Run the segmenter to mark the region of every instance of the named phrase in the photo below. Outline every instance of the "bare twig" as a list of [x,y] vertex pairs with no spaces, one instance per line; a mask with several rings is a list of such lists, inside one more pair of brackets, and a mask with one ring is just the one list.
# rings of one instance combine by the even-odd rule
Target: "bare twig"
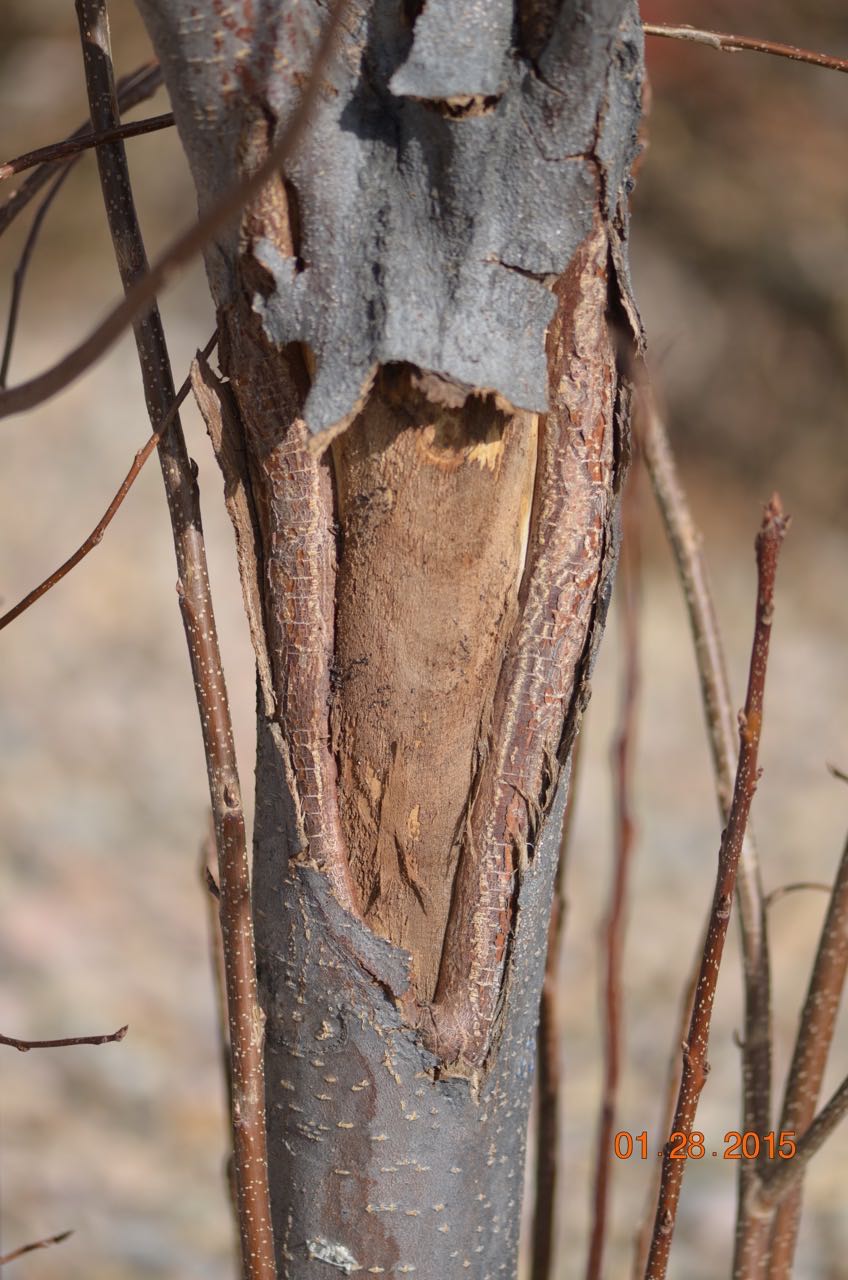
[[[823,1080],[848,969],[848,841],[846,841],[822,929],[819,944],[797,1033],[781,1116],[780,1130],[804,1135],[813,1121]],[[767,1274],[770,1280],[787,1280],[791,1273],[801,1209],[802,1179],[800,1175],[791,1193],[782,1199],[772,1226]]]
[[337,0],[327,21],[298,107],[287,123],[278,141],[255,171],[232,186],[165,250],[155,263],[135,278],[122,300],[82,342],[56,364],[30,380],[0,392],[0,417],[6,417],[33,408],[65,388],[101,357],[129,326],[149,314],[157,296],[206,246],[223,228],[234,220],[244,207],[263,187],[271,176],[280,170],[298,142],[319,91],[325,65],[331,54],[347,0]]
[[765,898],[765,904],[768,909],[785,897],[798,892],[814,890],[832,893],[832,886],[824,882],[810,881],[800,881],[779,886],[767,894]]
[[[737,757],[737,733],[721,641],[701,541],[679,481],[668,437],[653,393],[645,378],[640,378],[637,422],[647,467],[684,592],[692,634],[716,782],[716,792],[723,825],[728,821]],[[736,888],[741,938],[745,997],[744,1034],[742,1045],[743,1099],[742,1132],[767,1133],[771,1117],[772,1038],[770,963],[766,911],[756,844],[749,825],[744,838]],[[751,1161],[740,1161],[737,1224],[741,1225],[746,1186],[753,1172]],[[700,967],[700,950],[694,956],[691,985]]]
[[537,1035],[538,1051],[536,1080],[537,1084],[537,1138],[534,1177],[534,1205],[531,1280],[552,1280],[553,1272],[561,1122],[562,1060],[562,1027],[558,977],[567,907],[565,888],[565,874],[577,789],[582,738],[578,736],[572,753],[568,795],[564,814],[551,915],[549,923],[546,962],[540,1005],[540,1017]]
[[15,1260],[24,1255],[37,1250],[48,1248],[65,1241],[74,1233],[71,1229],[49,1237],[23,1245],[0,1257],[0,1267]]
[[603,1274],[603,1257],[607,1231],[607,1216],[622,1046],[622,976],[630,869],[635,833],[631,804],[632,773],[640,678],[639,635],[639,607],[641,568],[641,553],[639,531],[639,487],[640,457],[636,453],[622,504],[623,537],[617,585],[622,607],[622,644],[624,656],[624,679],[618,730],[611,753],[615,817],[615,846],[608,913],[605,926],[604,1026],[603,1033],[604,1070],[596,1149],[592,1221],[586,1274],[587,1280],[599,1280]]
[[709,46],[720,51],[731,52],[748,51],[762,53],[806,63],[841,72],[848,72],[848,60],[780,43],[749,37],[697,29],[685,25],[677,26],[644,23],[642,28],[647,35],[685,41]]
[[128,1030],[128,1025],[124,1025],[115,1032],[110,1034],[41,1040],[25,1040],[7,1036],[0,1034],[0,1044],[15,1048],[22,1053],[34,1049],[45,1049],[71,1047],[82,1045],[100,1045],[122,1041]]
[[41,164],[65,159],[102,144],[127,139],[172,127],[174,123],[173,113],[169,112],[120,125],[112,129],[96,132],[89,130],[83,134],[30,151],[0,165],[0,182]]
[[[200,869],[206,907],[210,966],[212,974],[218,1038],[228,1114],[233,1112],[233,1085],[227,1004],[226,969],[220,918],[220,890],[212,870],[212,864],[216,857],[214,818],[210,815],[209,829],[200,849]],[[239,1234],[239,1207],[234,1156],[231,1146],[226,1159],[226,1179],[237,1239]]]
[[[80,159],[78,154],[68,160],[60,160],[42,164],[27,177],[22,184],[0,207],[0,236],[7,230],[10,224],[60,169],[73,166]],[[162,82],[161,70],[157,62],[144,64],[120,80],[117,87],[119,107],[121,112],[127,111],[153,95]],[[91,134],[90,124],[86,121],[71,135],[69,140],[75,140]]]
[[[189,374],[177,393],[170,407],[142,448],[137,452],[130,468],[102,517],[91,533],[74,553],[44,580],[13,607],[0,617],[0,630],[5,628],[42,597],[68,574],[101,542],[106,530],[122,504],[144,465],[167,431],[191,388],[191,379]],[[217,329],[204,348],[204,357],[210,355],[217,342]]]
[[[275,1280],[276,1273],[267,1171],[262,1020],[258,1001],[246,833],[227,692],[223,672],[209,584],[197,486],[178,416],[174,417],[159,446],[179,574],[177,588],[188,646],[203,736],[218,857],[221,896],[220,915],[225,963],[233,1096],[232,1119],[243,1271],[246,1280]],[[99,146],[97,157],[106,210],[122,281],[128,297],[138,296],[136,281],[149,289],[156,274],[149,271],[133,198],[123,142]],[[92,126],[96,132],[116,126],[118,119],[110,46],[106,0],[76,0]],[[174,399],[170,362],[158,308],[148,306],[134,329],[148,406],[152,420],[164,415]]]
[[[682,1067],[680,1047],[685,1041],[691,1018],[700,965],[692,965],[680,1002],[673,1045],[668,1061],[658,1133],[673,1133],[673,1123]],[[635,1238],[633,1280],[640,1280],[644,1276],[652,1238],[656,1205],[662,1179],[662,1164],[655,1163],[649,1185],[643,1218]],[[702,955],[706,940],[703,933],[698,955]]]
[[848,1078],[847,1076],[798,1142],[795,1153],[791,1158],[770,1164],[752,1187],[752,1212],[764,1217],[781,1202],[788,1192],[798,1187],[810,1161],[818,1152],[848,1113]]
[[61,170],[44,198],[36,213],[20,254],[13,276],[6,331],[0,365],[0,389],[6,386],[23,290],[29,263],[45,218],[53,202],[68,176],[70,168]]
[[[745,707],[739,721],[740,750],[733,796],[728,821],[721,842],[714,895],[683,1060],[682,1074],[672,1132],[688,1135],[692,1132],[698,1102],[709,1068],[707,1057],[712,1010],[721,960],[728,927],[744,833],[758,778],[758,752],[762,726],[764,691],[774,605],[774,585],[778,556],[788,523],[776,494],[766,507],[756,543],[758,584],[756,617]],[[686,1160],[670,1158],[671,1142],[665,1144],[662,1177],[645,1280],[661,1280],[665,1278]]]

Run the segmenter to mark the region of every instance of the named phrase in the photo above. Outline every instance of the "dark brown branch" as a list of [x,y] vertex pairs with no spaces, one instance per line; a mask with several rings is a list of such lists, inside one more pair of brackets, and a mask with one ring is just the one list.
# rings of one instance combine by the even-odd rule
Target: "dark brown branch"
[[[794,1131],[797,1136],[805,1135],[815,1115],[848,970],[848,842],[846,840],[823,927],[805,1001],[801,1015],[788,1077],[780,1124],[780,1131]],[[802,1169],[790,1194],[782,1199],[772,1227],[768,1268],[768,1280],[787,1280],[791,1273],[801,1209]]]
[[546,962],[540,1005],[537,1066],[536,1160],[534,1172],[534,1200],[531,1280],[553,1280],[561,1123],[562,1063],[562,1018],[559,997],[559,967],[567,908],[565,888],[565,874],[577,789],[582,738],[578,736],[572,753],[568,795],[563,819],[554,893],[548,931]]
[[105,143],[131,138],[172,127],[174,123],[173,113],[169,112],[141,120],[127,123],[112,129],[95,132],[91,131],[30,151],[0,165],[0,181],[44,163],[62,160]]
[[639,607],[641,568],[641,553],[639,531],[639,458],[636,454],[622,505],[622,550],[616,585],[622,605],[622,645],[624,656],[624,677],[619,724],[611,755],[614,796],[615,845],[610,895],[605,931],[604,1023],[603,1032],[604,1072],[596,1148],[592,1222],[586,1274],[587,1280],[599,1280],[603,1274],[603,1257],[607,1231],[607,1217],[622,1048],[622,976],[630,871],[635,833],[631,802],[632,777],[640,677],[639,634]]
[[848,72],[848,60],[780,43],[749,37],[697,29],[687,26],[672,26],[645,23],[642,28],[647,35],[685,41],[709,46],[720,51],[731,52],[748,51],[762,53],[806,63],[841,72]]
[[[195,470],[188,454],[179,418],[176,414],[158,446],[171,520],[179,575],[177,588],[187,641],[202,730],[218,856],[221,930],[225,961],[233,1094],[232,1125],[241,1232],[242,1266],[246,1280],[276,1280],[267,1168],[262,1021],[258,1002],[246,832],[228,700],[210,591]],[[114,142],[97,148],[97,159],[107,216],[121,278],[128,298],[138,297],[138,282],[149,291],[157,272],[150,273],[133,198],[123,142]],[[76,0],[92,126],[95,132],[115,127],[118,116],[105,0]],[[158,308],[153,304],[133,326],[149,412],[153,421],[165,414],[175,398],[169,356]]]
[[65,388],[101,357],[133,322],[139,322],[150,313],[156,297],[206,246],[226,226],[234,220],[244,207],[283,166],[298,142],[323,78],[323,71],[331,54],[346,0],[337,0],[325,28],[299,105],[283,130],[279,140],[253,174],[236,183],[208,208],[202,216],[170,245],[154,264],[134,279],[123,299],[89,335],[86,339],[61,360],[43,373],[17,386],[0,391],[0,417],[6,417],[33,408]]
[[19,1247],[4,1255],[0,1256],[0,1267],[26,1254],[40,1249],[44,1249],[63,1242],[73,1235],[72,1229],[57,1234]]
[[46,215],[70,172],[70,167],[60,171],[37,211],[20,254],[13,276],[6,332],[0,364],[0,389],[6,386],[23,290],[29,264]]
[[[191,388],[191,379],[189,375],[176,395],[170,407],[142,448],[137,452],[130,468],[102,517],[89,536],[68,559],[12,608],[0,617],[0,630],[5,628],[55,586],[101,542],[105,532],[127,495],[146,462],[168,429]],[[204,357],[210,355],[217,341],[217,329],[204,348]]]
[[127,1032],[129,1025],[124,1025],[115,1032],[110,1034],[42,1040],[25,1040],[7,1036],[0,1034],[0,1044],[15,1048],[21,1052],[27,1052],[32,1049],[45,1049],[71,1047],[82,1045],[99,1045],[122,1041]]
[[[72,167],[80,159],[78,154],[68,160],[60,160],[42,164],[27,177],[19,188],[0,207],[0,236],[7,230],[10,224],[60,169]],[[162,83],[162,76],[158,62],[144,64],[118,82],[117,89],[120,112],[127,111],[153,95]],[[69,141],[91,135],[90,124],[86,121],[71,134]]]
[[[765,682],[774,605],[774,585],[778,556],[788,523],[776,494],[767,505],[756,543],[758,588],[755,626],[745,706],[739,720],[740,749],[733,797],[728,820],[721,842],[714,895],[686,1044],[683,1051],[683,1067],[672,1131],[688,1135],[692,1132],[698,1102],[709,1068],[707,1057],[712,1010],[720,965],[730,917],[743,838],[758,777],[758,753],[762,727]],[[645,1280],[662,1280],[666,1272],[686,1160],[670,1158],[671,1143],[667,1141],[663,1157],[663,1171]]]
[[[737,757],[737,732],[721,641],[700,537],[679,480],[668,436],[653,393],[645,378],[641,378],[637,410],[637,425],[648,470],[684,592],[691,629],[716,782],[716,792],[723,825],[728,821]],[[736,889],[742,947],[745,1011],[742,1063],[743,1081],[742,1131],[767,1132],[771,1118],[772,1032],[770,966],[766,912],[756,845],[750,826],[744,837]],[[740,1162],[738,1223],[740,1230],[745,1189],[753,1170],[749,1161]],[[700,969],[700,950],[693,961],[693,976]]]

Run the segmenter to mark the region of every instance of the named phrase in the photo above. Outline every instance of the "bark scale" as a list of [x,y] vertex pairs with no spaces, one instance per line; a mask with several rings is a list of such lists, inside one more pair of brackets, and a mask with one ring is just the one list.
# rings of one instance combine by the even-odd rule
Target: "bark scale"
[[[617,342],[639,340],[626,274],[626,203],[641,93],[641,32],[630,0],[521,4],[350,2],[337,55],[296,158],[206,257],[221,328],[223,384],[199,367],[195,385],[223,467],[260,678],[254,891],[259,977],[266,1017],[266,1077],[272,1197],[279,1275],[296,1279],[341,1273],[489,1277],[514,1275],[526,1131],[549,911],[572,745],[603,623],[615,554],[617,496],[627,447],[627,387],[618,369]],[[202,205],[258,164],[295,105],[325,13],[318,3],[139,1],[160,57]]]

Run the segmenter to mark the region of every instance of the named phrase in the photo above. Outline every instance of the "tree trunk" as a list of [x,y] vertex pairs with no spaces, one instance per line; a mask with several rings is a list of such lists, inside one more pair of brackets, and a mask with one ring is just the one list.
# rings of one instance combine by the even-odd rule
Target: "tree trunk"
[[[270,1174],[279,1275],[296,1280],[332,1273],[514,1276],[528,1113],[547,925],[571,749],[606,608],[615,554],[617,496],[627,449],[627,387],[616,355],[639,335],[626,275],[626,205],[641,95],[641,32],[632,0],[488,0],[351,0],[344,12],[338,48],[294,159],[206,256],[219,317],[224,384],[201,368],[195,386],[223,467],[260,676],[254,894],[259,974],[264,1007]],[[296,107],[327,12],[316,0],[287,5],[270,0],[139,0],[161,61],[202,206],[259,163]]]

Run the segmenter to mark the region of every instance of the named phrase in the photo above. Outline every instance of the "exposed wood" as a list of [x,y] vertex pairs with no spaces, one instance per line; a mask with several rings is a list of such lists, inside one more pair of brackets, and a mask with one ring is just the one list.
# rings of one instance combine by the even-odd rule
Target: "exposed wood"
[[424,380],[409,367],[383,369],[361,415],[333,446],[340,542],[333,675],[333,746],[339,765],[340,810],[348,856],[367,923],[378,933],[412,953],[412,983],[418,999],[429,1002],[435,990],[457,863],[467,834],[470,791],[490,745],[495,684],[517,611],[535,477],[537,419],[531,414],[505,414],[489,396],[458,407],[430,400]]

